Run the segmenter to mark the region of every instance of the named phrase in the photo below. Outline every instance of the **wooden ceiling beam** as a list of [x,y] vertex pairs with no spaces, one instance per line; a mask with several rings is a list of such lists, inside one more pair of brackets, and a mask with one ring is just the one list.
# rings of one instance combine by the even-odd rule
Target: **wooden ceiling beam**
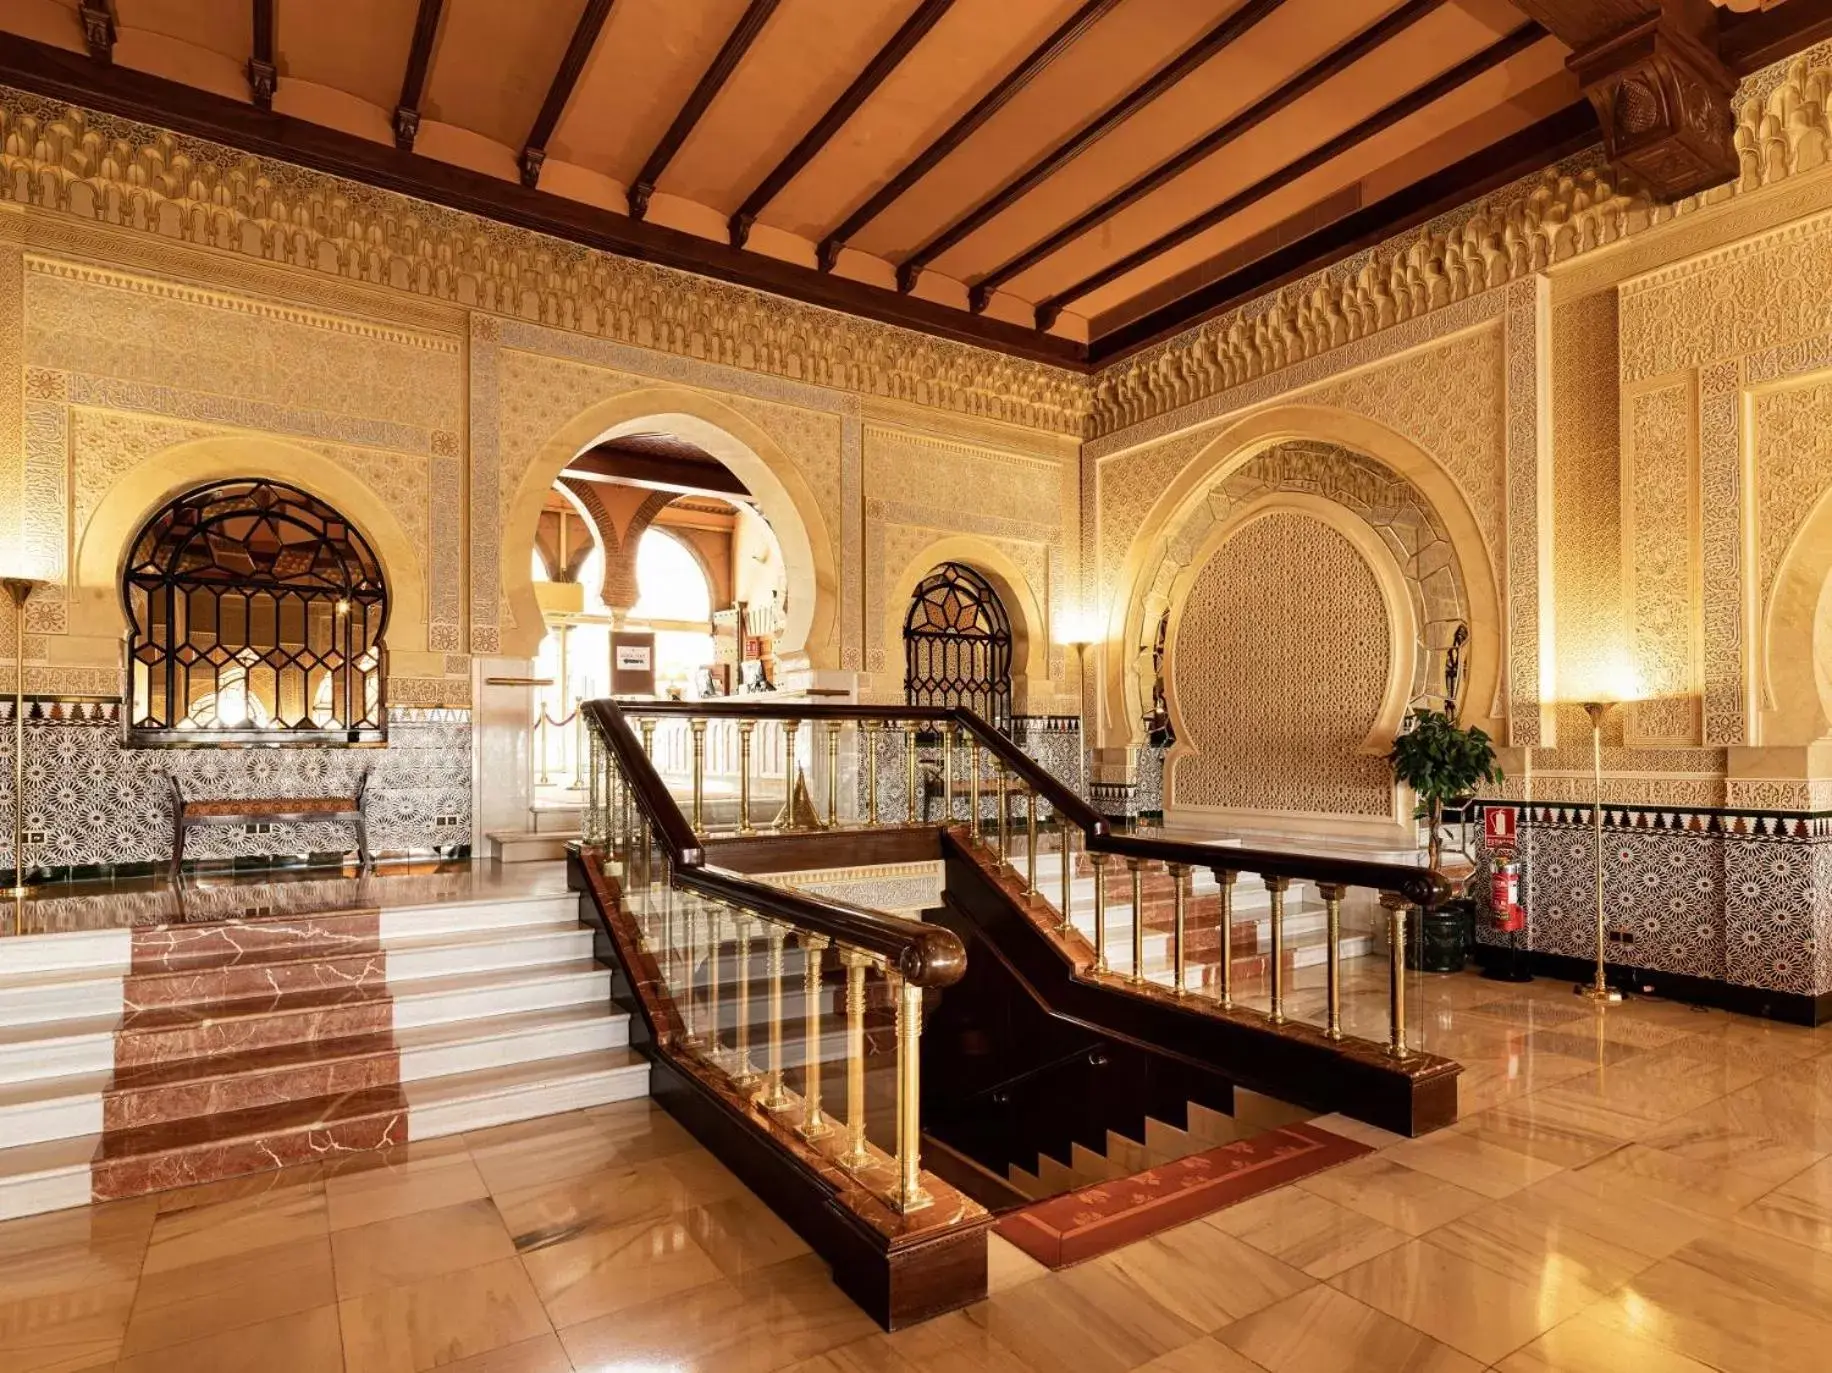
[[976,315],[985,309],[993,291],[1216,153],[1329,81],[1447,2],[1443,0],[1407,0],[1400,7],[1348,39],[1258,101],[1035,244],[979,278],[969,290],[970,307]]
[[1184,331],[1196,323],[1312,275],[1349,256],[1368,249],[1596,144],[1601,139],[1594,112],[1587,101],[1580,100],[1377,202],[1361,208],[1171,302],[1098,334],[1090,346],[1090,364],[1101,367]]
[[1114,7],[1120,0],[1087,0],[1020,63],[931,144],[868,199],[817,245],[817,260],[822,271],[831,271],[842,247],[996,114]]
[[521,183],[529,188],[537,187],[548,144],[610,13],[614,0],[587,0],[521,152],[519,162]]
[[1616,166],[1633,174],[1657,199],[1670,200],[1703,191],[1735,177],[1740,163],[1733,142],[1735,77],[1719,56],[1718,10],[1706,0],[1515,0],[1517,7],[1537,20],[1572,50],[1567,63],[1597,111],[1608,155]]
[[677,457],[663,457],[620,450],[613,444],[585,451],[571,460],[561,474],[568,479],[625,485],[684,494],[705,494],[747,500],[752,498],[746,486],[716,459],[695,460]]
[[638,220],[644,218],[651,197],[662,174],[742,60],[779,4],[779,0],[752,0],[664,135],[653,149],[627,191],[630,216]]
[[954,0],[924,0],[866,67],[788,154],[771,170],[730,217],[728,227],[732,247],[743,247],[759,214],[819,152],[950,9]]
[[277,82],[274,33],[275,19],[275,0],[252,0],[252,52],[246,68],[252,101],[259,109],[270,110]]
[[1784,4],[1761,10],[1723,13],[1719,17],[1719,57],[1740,76],[1789,57],[1822,40],[1832,37],[1832,0],[1789,0]]
[[1120,279],[1194,237],[1220,225],[1255,204],[1350,151],[1362,143],[1415,114],[1546,37],[1546,30],[1531,20],[1494,43],[1253,184],[1083,279],[1039,302],[1036,308],[1037,328],[1046,330],[1055,320],[1063,306]]
[[420,108],[429,71],[431,57],[443,9],[443,0],[419,0],[414,28],[402,82],[400,97],[393,114],[394,145],[403,151],[412,151],[420,123]]
[[1003,212],[1061,168],[1239,39],[1280,6],[1283,0],[1246,0],[1194,43],[1084,125],[969,212],[954,221],[903,258],[897,269],[897,288],[904,293],[911,291],[925,266]]
[[112,63],[112,50],[116,33],[115,25],[107,0],[80,0],[78,14],[83,30],[86,47],[90,57],[101,63]]

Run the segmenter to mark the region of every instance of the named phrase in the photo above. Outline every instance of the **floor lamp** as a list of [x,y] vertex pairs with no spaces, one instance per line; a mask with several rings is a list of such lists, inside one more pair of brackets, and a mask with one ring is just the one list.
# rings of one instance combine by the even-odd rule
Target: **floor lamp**
[[15,624],[14,649],[14,672],[13,829],[11,855],[14,877],[7,895],[22,899],[27,893],[24,854],[24,679],[25,607],[28,598],[40,583],[34,579],[22,577],[5,577],[4,585],[13,605]]
[[1603,702],[1587,702],[1583,707],[1590,721],[1593,767],[1593,829],[1595,845],[1595,866],[1596,964],[1593,982],[1574,987],[1576,993],[1598,1004],[1617,1004],[1623,1000],[1621,992],[1608,986],[1606,976],[1606,958],[1607,928],[1604,891],[1603,802],[1601,763],[1601,726],[1610,706]]

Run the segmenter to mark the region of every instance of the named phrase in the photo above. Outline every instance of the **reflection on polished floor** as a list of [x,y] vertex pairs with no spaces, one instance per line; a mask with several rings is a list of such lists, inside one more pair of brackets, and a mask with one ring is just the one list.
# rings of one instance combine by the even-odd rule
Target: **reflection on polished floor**
[[1598,1012],[1553,981],[1513,988],[1461,975],[1424,980],[1429,1046],[1467,1064],[1460,1125],[1406,1142],[1330,1116],[1321,1123],[1381,1145],[1381,1152],[1055,1275],[994,1238],[992,1297],[976,1307],[895,1335],[883,1335],[830,1283],[820,1262],[726,1171],[647,1101],[633,1101],[279,1173],[0,1224],[0,1373],[116,1367],[123,1370],[554,1370],[857,1373],[1000,1369],[1074,1373],[1373,1373],[1415,1371],[1762,1373],[1825,1368],[1832,1329],[1832,1035],[1648,1000]]

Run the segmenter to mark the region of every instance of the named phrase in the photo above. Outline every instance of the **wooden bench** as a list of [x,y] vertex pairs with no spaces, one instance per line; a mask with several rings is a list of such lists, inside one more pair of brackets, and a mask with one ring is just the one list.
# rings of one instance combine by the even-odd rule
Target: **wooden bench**
[[374,866],[368,845],[364,802],[370,769],[364,768],[358,779],[354,796],[199,799],[187,798],[176,773],[167,773],[172,789],[174,836],[170,877],[175,884],[180,878],[188,830],[201,825],[304,822],[331,819],[347,819],[354,829],[361,868],[368,869]]

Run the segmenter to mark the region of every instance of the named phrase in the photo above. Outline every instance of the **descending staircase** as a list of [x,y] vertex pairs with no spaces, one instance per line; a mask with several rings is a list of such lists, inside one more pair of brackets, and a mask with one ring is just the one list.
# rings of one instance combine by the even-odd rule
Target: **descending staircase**
[[184,1185],[638,1096],[648,1091],[647,1063],[629,1050],[627,1018],[610,1009],[610,971],[593,961],[591,931],[579,924],[575,896],[556,894],[391,909],[250,918],[205,924],[16,937],[0,942],[0,1218]]

